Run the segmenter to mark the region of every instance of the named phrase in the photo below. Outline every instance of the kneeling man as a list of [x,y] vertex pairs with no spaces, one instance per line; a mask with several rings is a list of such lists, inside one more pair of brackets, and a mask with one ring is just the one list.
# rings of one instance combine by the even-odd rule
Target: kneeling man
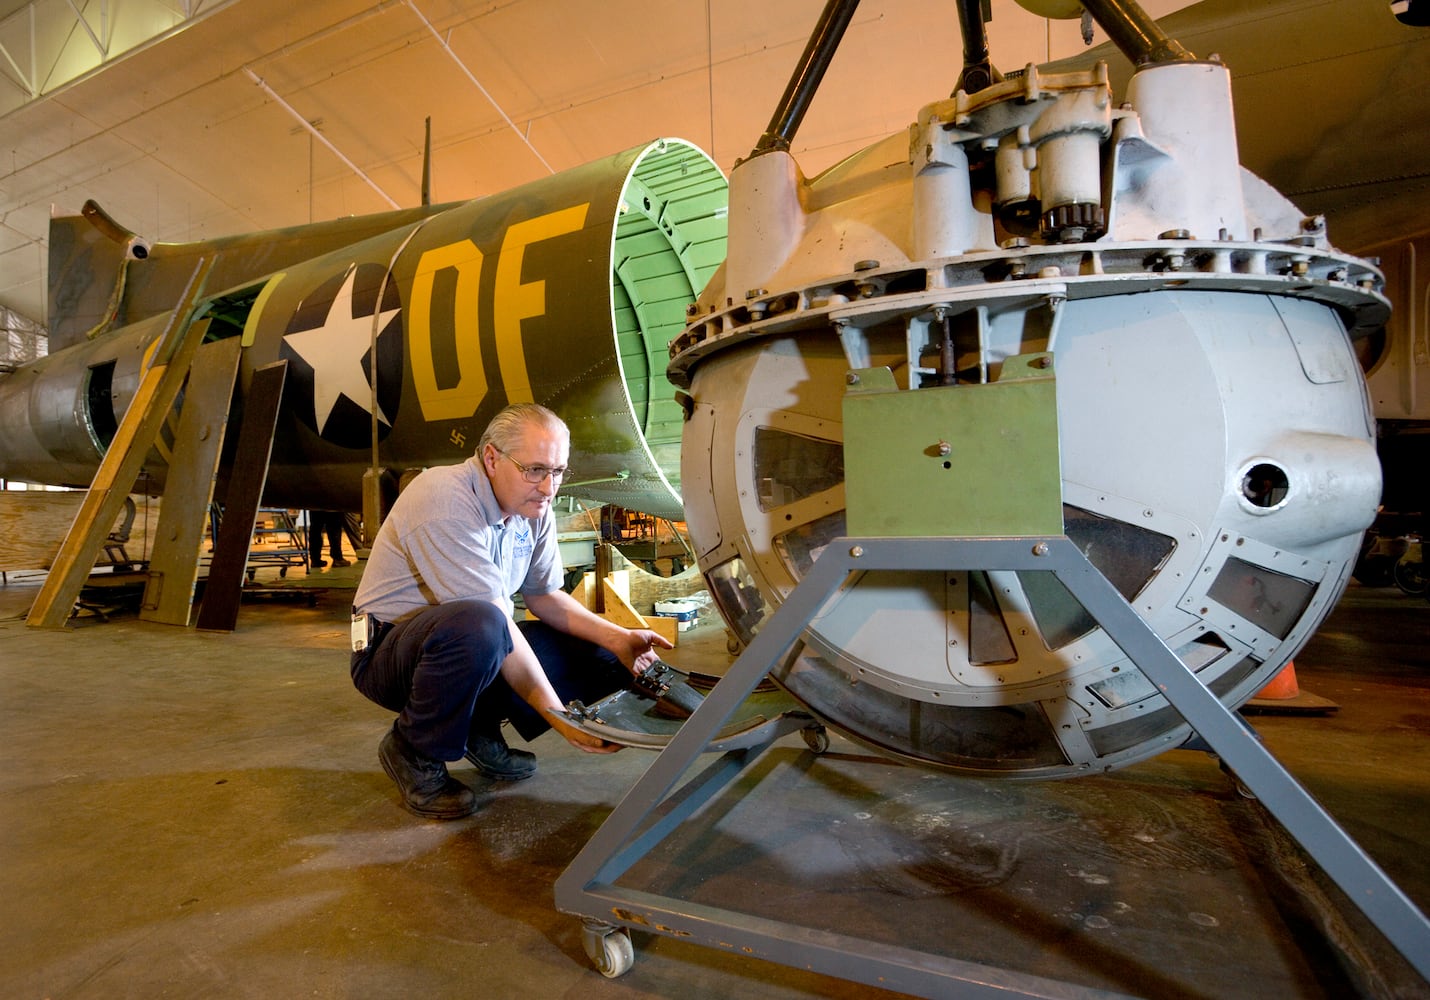
[[[591,737],[550,712],[575,698],[588,703],[614,692],[659,660],[657,649],[671,644],[654,631],[625,629],[592,613],[561,589],[564,577],[551,502],[568,471],[569,431],[558,416],[536,403],[504,408],[488,425],[473,457],[459,465],[426,469],[405,488],[380,528],[354,601],[354,616],[367,616],[366,647],[352,653],[351,674],[358,691],[398,716],[379,746],[380,763],[399,788],[405,807],[423,817],[446,819],[468,816],[477,809],[474,791],[448,773],[445,763],[466,757],[485,777],[517,781],[536,772],[534,754],[508,747],[500,729],[505,719],[527,742],[551,727],[583,751],[606,753],[620,748]],[[519,592],[538,620],[514,623],[512,594]]]

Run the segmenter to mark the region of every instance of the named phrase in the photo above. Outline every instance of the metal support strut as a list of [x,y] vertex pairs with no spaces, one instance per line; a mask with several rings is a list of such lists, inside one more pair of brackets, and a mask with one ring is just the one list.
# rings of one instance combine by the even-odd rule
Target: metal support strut
[[928,997],[1105,997],[1111,994],[1014,971],[849,937],[617,886],[614,882],[753,763],[771,743],[725,753],[672,794],[674,786],[738,706],[796,642],[806,626],[851,572],[891,568],[939,571],[974,569],[1052,572],[1205,741],[1423,978],[1430,980],[1430,921],[1274,758],[1230,709],[1205,687],[1065,535],[994,538],[845,538],[832,543],[556,882],[555,899],[559,910],[582,916],[585,946],[606,976],[624,973],[633,959],[625,928],[633,926],[870,985]]

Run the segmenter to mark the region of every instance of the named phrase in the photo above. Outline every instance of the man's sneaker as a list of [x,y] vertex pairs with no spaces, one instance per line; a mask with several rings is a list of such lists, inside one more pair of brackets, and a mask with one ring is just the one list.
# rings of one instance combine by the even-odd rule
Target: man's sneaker
[[405,808],[423,818],[454,819],[471,815],[477,808],[475,792],[448,774],[445,763],[423,756],[399,734],[395,725],[380,742],[378,755],[384,769],[399,787]]
[[341,568],[350,566],[351,562],[341,557],[339,557],[332,560],[332,565],[336,568]]
[[465,758],[482,774],[490,779],[506,781],[519,781],[533,776],[537,769],[535,754],[528,751],[510,748],[501,737],[491,738],[470,734]]

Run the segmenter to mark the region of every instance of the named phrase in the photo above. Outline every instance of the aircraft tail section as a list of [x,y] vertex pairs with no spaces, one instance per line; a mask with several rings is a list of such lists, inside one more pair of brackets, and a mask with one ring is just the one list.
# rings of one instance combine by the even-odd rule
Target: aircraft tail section
[[50,323],[49,344],[51,353],[98,335],[113,325],[120,312],[129,262],[147,257],[148,243],[117,224],[94,201],[88,201],[80,214],[52,214],[49,233],[48,286]]
[[429,206],[261,232],[182,243],[152,243],[116,222],[96,202],[88,201],[80,213],[54,212],[50,221],[49,288],[50,348],[52,353],[115,329],[168,312],[186,285],[200,257],[211,256],[214,260],[207,284],[212,291],[228,290],[310,259],[440,214],[453,206]]

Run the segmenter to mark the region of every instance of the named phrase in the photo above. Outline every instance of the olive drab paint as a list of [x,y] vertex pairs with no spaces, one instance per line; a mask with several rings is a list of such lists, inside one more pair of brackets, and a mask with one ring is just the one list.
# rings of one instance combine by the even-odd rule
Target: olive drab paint
[[[465,460],[489,418],[507,403],[538,401],[561,414],[572,428],[572,463],[583,475],[564,491],[666,516],[679,516],[679,411],[663,371],[667,342],[684,321],[686,308],[724,259],[726,180],[706,154],[681,140],[661,140],[498,194],[476,200],[190,244],[154,244],[146,260],[130,260],[84,216],[53,219],[51,297],[62,348],[0,383],[0,476],[41,483],[86,487],[147,365],[145,358],[199,256],[216,257],[198,309],[185,322],[211,318],[211,338],[242,336],[237,422],[252,372],[273,361],[288,360],[289,374],[273,444],[265,502],[296,507],[359,509],[364,472],[376,464],[393,483],[404,470]],[[146,462],[146,483],[161,489],[168,455],[162,446]]]
[[[523,323],[547,317],[547,283],[585,280],[579,272],[526,268],[528,253],[535,245],[581,232],[591,205],[582,203],[509,225],[501,235],[499,252],[488,256],[470,237],[422,250],[410,282],[408,343],[413,385],[422,418],[429,423],[472,418],[482,412],[492,390],[502,390],[503,405],[535,400],[523,336]],[[489,340],[495,351],[498,381],[489,378],[483,358],[482,342]],[[592,287],[579,301],[589,301],[602,290]],[[548,263],[560,263],[562,255],[539,255]],[[491,308],[485,306],[484,288],[490,288]]]

